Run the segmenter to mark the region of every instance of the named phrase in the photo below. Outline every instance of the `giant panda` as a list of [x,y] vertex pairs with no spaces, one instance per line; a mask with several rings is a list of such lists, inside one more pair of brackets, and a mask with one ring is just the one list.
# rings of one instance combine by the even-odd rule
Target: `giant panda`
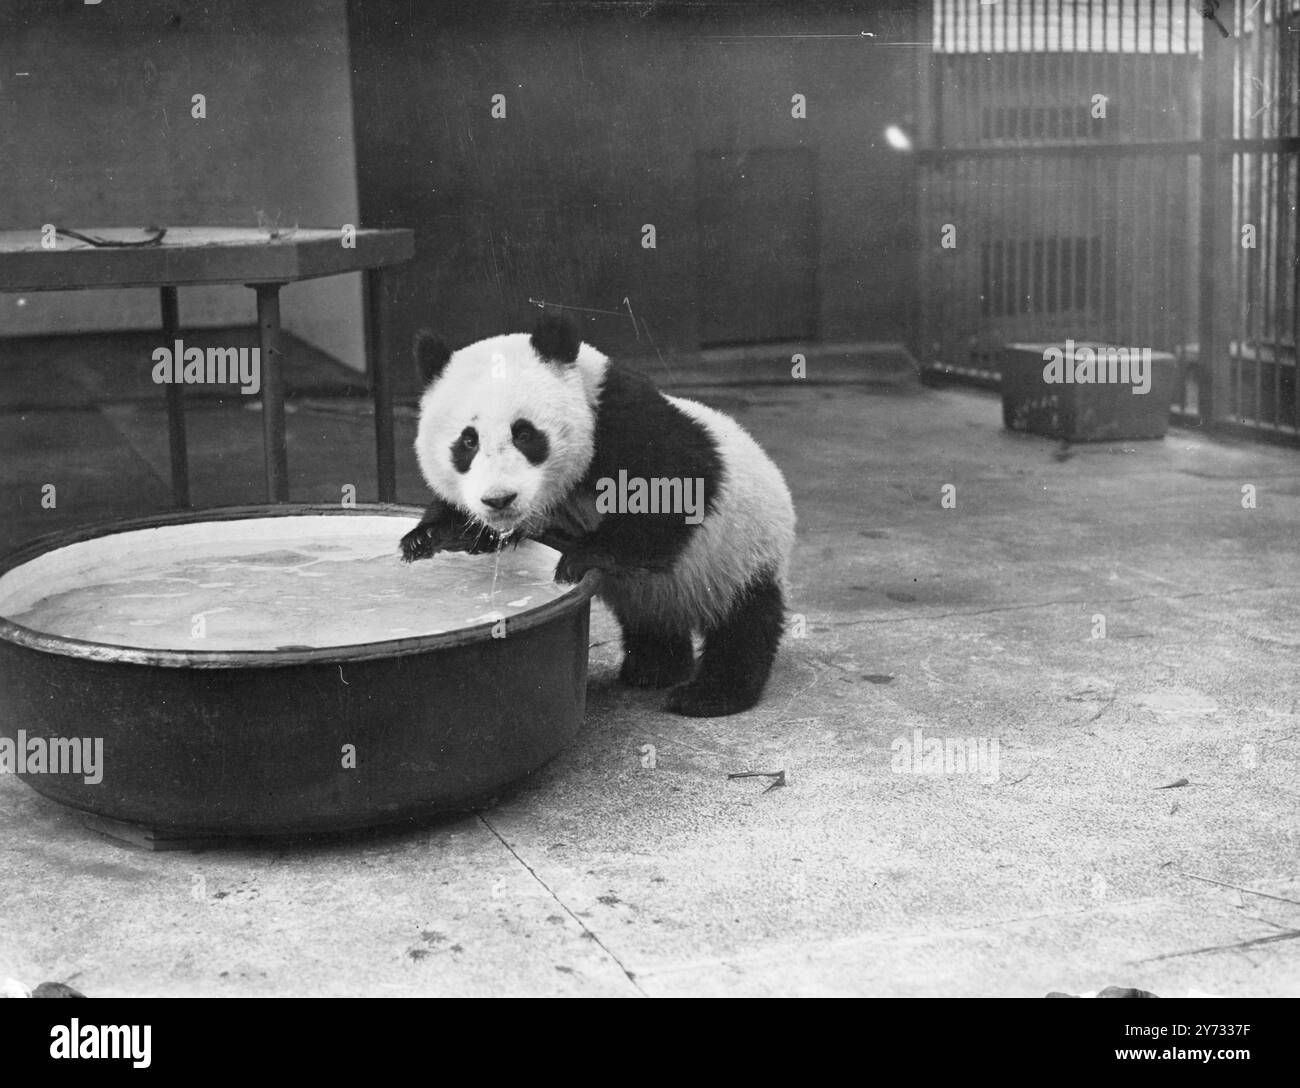
[[[673,687],[666,708],[685,716],[708,717],[735,714],[757,704],[769,676],[784,626],[784,596],[797,519],[781,470],[734,419],[694,401],[662,394],[647,376],[618,364],[584,342],[568,319],[542,315],[533,332],[493,336],[452,352],[442,342],[422,333],[416,338],[416,353],[426,388],[421,399],[415,452],[434,499],[418,526],[401,539],[401,554],[408,563],[442,551],[488,552],[529,537],[561,550],[554,578],[567,584],[580,580],[590,569],[601,572],[596,595],[611,608],[622,630],[621,682],[638,687]],[[696,481],[702,481],[704,501],[693,510],[647,513],[614,494],[619,480],[682,481],[682,507]],[[702,635],[703,652],[696,666],[692,634]]]

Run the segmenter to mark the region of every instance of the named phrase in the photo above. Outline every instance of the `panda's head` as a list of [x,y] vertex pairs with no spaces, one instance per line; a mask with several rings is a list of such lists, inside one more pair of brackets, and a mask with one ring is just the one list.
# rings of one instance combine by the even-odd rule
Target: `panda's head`
[[592,457],[594,436],[594,406],[608,359],[581,341],[577,331],[565,320],[543,316],[534,332],[494,336],[451,353],[442,343],[424,335],[417,337],[416,354],[427,388],[422,398],[415,449],[422,473],[435,494],[501,534],[539,527],[587,471]]

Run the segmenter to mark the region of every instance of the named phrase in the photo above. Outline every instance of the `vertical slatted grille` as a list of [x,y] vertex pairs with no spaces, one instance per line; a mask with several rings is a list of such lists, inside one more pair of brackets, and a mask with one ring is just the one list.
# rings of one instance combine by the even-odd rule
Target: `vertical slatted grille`
[[[1233,245],[1235,292],[1228,359],[1226,415],[1236,421],[1294,434],[1300,422],[1300,392],[1296,383],[1297,310],[1297,256],[1300,252],[1297,202],[1300,185],[1300,155],[1295,147],[1234,151],[1232,161],[1234,231],[1240,232]],[[1300,137],[1300,3],[1265,2],[1237,7],[1234,29],[1238,47],[1233,68],[1232,134],[1237,139],[1279,143]],[[1243,231],[1246,227],[1254,228],[1253,247]]]
[[[922,167],[922,305],[917,348],[924,363],[948,372],[995,379],[998,348],[1014,341],[1100,340],[1170,352],[1187,361],[1191,381],[1177,410],[1198,414],[1214,388],[1213,420],[1296,433],[1300,391],[1295,380],[1300,109],[1300,0],[1223,3],[1219,13],[1233,37],[1222,41],[1191,0],[934,0],[927,90],[931,129]],[[1216,342],[1200,366],[1202,229],[1212,230]],[[1202,139],[1206,80],[1224,108],[1216,145]],[[1200,193],[1202,155],[1214,155],[1224,182],[1207,209]],[[1243,247],[1239,227],[1255,224],[1254,248]],[[946,225],[955,229],[955,247],[938,244]]]

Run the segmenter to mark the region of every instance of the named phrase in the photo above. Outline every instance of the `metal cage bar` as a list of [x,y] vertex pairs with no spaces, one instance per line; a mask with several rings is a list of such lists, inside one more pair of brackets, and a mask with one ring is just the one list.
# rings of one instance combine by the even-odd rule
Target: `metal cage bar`
[[[927,210],[960,225],[957,251],[923,247],[921,325],[925,361],[939,369],[997,379],[997,347],[1013,340],[1099,339],[1172,352],[1188,363],[1189,380],[1174,410],[1216,424],[1300,437],[1300,385],[1295,367],[1300,301],[1296,263],[1300,242],[1300,0],[1223,0],[1217,14],[1232,34],[1226,39],[1202,17],[1196,0],[933,0],[928,75],[931,144],[919,152]],[[1243,248],[1240,227],[1249,222],[1255,228],[1254,248]]]

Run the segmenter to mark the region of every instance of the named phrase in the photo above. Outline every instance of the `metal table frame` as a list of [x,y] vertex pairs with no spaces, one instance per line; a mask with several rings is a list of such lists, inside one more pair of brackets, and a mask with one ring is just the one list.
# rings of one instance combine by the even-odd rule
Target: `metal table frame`
[[[0,293],[140,287],[159,289],[162,333],[170,347],[180,331],[178,289],[182,286],[241,283],[255,291],[261,365],[265,466],[268,501],[289,501],[284,405],[284,378],[281,364],[279,291],[288,283],[359,271],[364,274],[366,364],[374,400],[378,495],[381,502],[396,501],[391,358],[383,336],[384,271],[414,255],[414,236],[411,230],[355,230],[353,247],[344,247],[339,230],[300,230],[274,239],[266,231],[238,228],[171,227],[159,245],[104,248],[58,236],[54,248],[43,248],[41,231],[0,231]],[[188,461],[183,384],[175,382],[165,385],[169,435],[173,501],[179,507],[190,506]],[[139,231],[87,230],[82,233],[107,239],[139,237]]]

